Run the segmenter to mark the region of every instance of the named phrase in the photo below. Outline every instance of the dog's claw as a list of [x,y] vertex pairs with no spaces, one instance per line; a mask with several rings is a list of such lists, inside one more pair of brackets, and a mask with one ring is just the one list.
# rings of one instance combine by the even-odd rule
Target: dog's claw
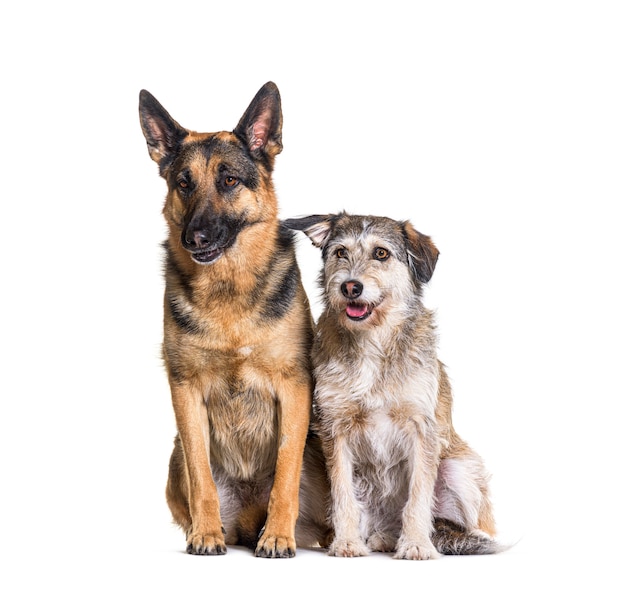
[[276,558],[290,558],[295,556],[296,550],[295,539],[288,537],[279,537],[270,536],[266,537],[263,537],[259,542],[255,551],[255,557]]
[[212,535],[199,535],[197,534],[188,536],[186,552],[189,554],[198,555],[222,555],[226,554],[227,550],[223,537]]
[[331,544],[328,551],[328,555],[339,557],[352,557],[367,556],[369,553],[367,546],[362,540],[348,540],[345,539],[341,540],[334,540]]
[[420,543],[408,541],[399,541],[397,547],[394,559],[421,560],[426,560],[439,558],[440,555],[430,541]]

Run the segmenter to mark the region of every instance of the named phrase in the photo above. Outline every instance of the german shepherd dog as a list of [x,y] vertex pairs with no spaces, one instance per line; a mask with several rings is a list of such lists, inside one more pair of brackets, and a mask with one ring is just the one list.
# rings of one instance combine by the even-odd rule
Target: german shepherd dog
[[142,90],[139,101],[140,121],[150,155],[168,186],[163,212],[169,231],[166,239],[163,356],[169,380],[177,430],[165,495],[174,520],[185,532],[188,554],[223,555],[229,545],[247,545],[260,557],[293,557],[297,544],[307,546],[323,542],[328,534],[325,472],[321,447],[316,448],[313,438],[305,447],[310,423],[312,392],[310,348],[313,335],[312,318],[296,261],[292,232],[281,225],[277,217],[277,200],[271,179],[275,156],[282,151],[282,112],[278,88],[270,81],[259,90],[234,130],[202,133],[182,128],[149,92]]
[[488,475],[480,457],[456,434],[451,419],[452,393],[443,364],[438,360],[434,316],[422,303],[422,286],[431,279],[439,253],[430,238],[416,231],[410,223],[374,216],[340,215],[313,216],[285,221],[290,228],[303,230],[315,246],[322,248],[323,264],[320,279],[325,305],[317,326],[312,353],[315,382],[314,403],[330,477],[335,538],[329,548],[329,555],[350,557],[367,555],[369,551],[395,552],[395,559],[426,560],[443,554],[487,554],[501,549],[494,539],[495,527],[488,491]]

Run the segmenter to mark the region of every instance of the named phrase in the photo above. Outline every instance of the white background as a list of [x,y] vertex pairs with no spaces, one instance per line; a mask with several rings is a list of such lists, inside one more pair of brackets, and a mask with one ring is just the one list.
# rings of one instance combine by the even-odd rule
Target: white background
[[[367,2],[167,1],[99,3],[59,2],[4,3],[1,13],[2,330],[0,551],[3,561],[0,605],[5,608],[61,607],[72,608],[215,607],[379,607],[480,605],[484,608],[624,607],[623,579],[624,263],[623,228],[626,146],[626,23],[620,1]],[[442,360],[447,364],[455,393],[456,428],[484,457],[493,475],[494,503],[503,540],[519,544],[502,556],[444,558],[436,562],[399,562],[384,554],[349,560],[300,549],[293,560],[257,560],[247,549],[231,548],[225,557],[187,557],[182,533],[172,526],[163,493],[175,425],[160,354],[162,304],[161,243],[165,229],[160,212],[166,188],[147,152],[136,112],[139,89],[148,88],[184,127],[200,130],[232,129],[259,87],[274,80],[282,93],[285,149],[278,159],[275,180],[283,217],[345,210],[411,219],[419,230],[432,236],[442,253],[425,299],[438,312]],[[301,238],[298,252],[306,284],[317,315],[318,251]]]

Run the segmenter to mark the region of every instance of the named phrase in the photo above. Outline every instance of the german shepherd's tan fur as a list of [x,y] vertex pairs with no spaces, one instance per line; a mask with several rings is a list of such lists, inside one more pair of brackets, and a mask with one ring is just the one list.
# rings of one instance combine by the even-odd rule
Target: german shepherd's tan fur
[[140,93],[140,120],[148,149],[168,187],[163,213],[169,230],[166,244],[163,354],[170,385],[177,429],[165,494],[175,522],[186,532],[188,553],[215,555],[226,554],[227,546],[241,544],[253,547],[258,557],[292,557],[297,545],[324,544],[328,531],[326,511],[326,477],[321,453],[313,436],[308,443],[312,390],[310,366],[312,319],[296,262],[292,233],[279,223],[272,174],[275,156],[282,150],[282,116],[279,92],[272,82],[261,88],[233,131],[201,133],[182,128],[147,90]]
[[430,238],[416,231],[409,222],[398,222],[388,218],[340,214],[287,220],[288,227],[303,230],[317,247],[322,248],[324,262],[320,278],[325,307],[319,319],[312,354],[315,377],[315,404],[330,477],[335,538],[329,548],[330,555],[351,557],[364,555],[371,551],[395,552],[395,558],[421,560],[437,557],[439,553],[454,554],[494,553],[502,548],[493,538],[495,528],[488,488],[489,477],[481,459],[457,434],[452,423],[452,395],[448,377],[437,355],[434,315],[422,305],[422,286],[431,279],[439,253]]

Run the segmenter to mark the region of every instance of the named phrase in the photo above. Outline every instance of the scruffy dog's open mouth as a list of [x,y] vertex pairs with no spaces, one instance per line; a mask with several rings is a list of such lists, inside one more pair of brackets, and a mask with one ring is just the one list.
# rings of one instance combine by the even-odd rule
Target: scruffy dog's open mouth
[[346,306],[346,315],[350,320],[357,321],[362,321],[368,318],[372,313],[377,305],[378,304],[371,304],[360,301],[349,301]]

